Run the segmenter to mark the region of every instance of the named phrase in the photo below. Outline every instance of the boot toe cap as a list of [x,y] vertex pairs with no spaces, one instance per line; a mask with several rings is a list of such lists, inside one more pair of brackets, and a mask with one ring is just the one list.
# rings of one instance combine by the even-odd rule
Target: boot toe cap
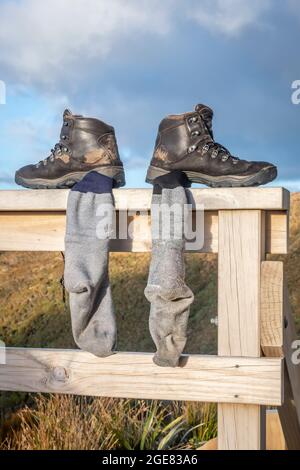
[[263,168],[270,168],[277,169],[277,167],[273,164],[272,163],[263,161],[264,162],[258,162],[260,163],[260,167]]
[[274,164],[267,162],[257,162],[256,167],[254,174],[256,174],[256,181],[257,185],[266,184],[273,181],[277,176],[277,168]]
[[32,165],[27,165],[21,168],[15,172],[15,177],[18,178],[34,178],[34,174],[36,171],[36,165],[34,165],[30,164]]
[[257,173],[263,170],[264,171],[268,171],[277,172],[277,168],[274,164],[264,161],[257,161],[259,162],[254,162],[251,164],[250,164],[248,169],[249,173]]
[[275,179],[277,177],[278,173],[277,166],[271,163],[267,162],[261,162],[261,166],[260,171],[264,173],[270,180],[271,181]]

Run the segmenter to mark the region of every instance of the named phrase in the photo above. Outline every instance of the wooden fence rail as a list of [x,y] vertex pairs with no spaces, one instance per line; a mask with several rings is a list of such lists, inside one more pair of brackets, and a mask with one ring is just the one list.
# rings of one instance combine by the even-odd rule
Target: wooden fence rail
[[174,368],[160,368],[152,362],[152,354],[142,353],[118,353],[104,359],[98,358],[86,352],[74,350],[66,350],[19,348],[7,348],[6,366],[0,369],[0,389],[5,390],[36,392],[47,392],[127,398],[186,400],[208,402],[247,403],[281,405],[283,400],[282,381],[283,366],[281,358],[243,358],[193,355],[189,356],[182,356],[180,367]]
[[[289,309],[284,280],[282,263],[266,261],[266,253],[283,254],[288,253],[289,192],[282,188],[189,189],[189,198],[194,212],[204,210],[204,244],[195,251],[218,253],[218,356],[182,355],[179,368],[161,368],[152,363],[152,354],[132,353],[118,353],[102,360],[82,351],[16,348],[6,348],[6,364],[0,365],[0,390],[44,392],[102,396],[204,401],[218,403],[218,449],[265,449],[265,405],[279,406],[279,413],[286,442],[288,448],[300,448],[300,369],[291,362],[291,343],[295,336],[292,317]],[[68,190],[40,190],[36,191],[0,191],[0,251],[63,251]],[[151,190],[137,189],[114,190],[116,210],[131,227],[132,238],[123,240],[120,236],[112,242],[112,251],[142,252],[151,250]]]

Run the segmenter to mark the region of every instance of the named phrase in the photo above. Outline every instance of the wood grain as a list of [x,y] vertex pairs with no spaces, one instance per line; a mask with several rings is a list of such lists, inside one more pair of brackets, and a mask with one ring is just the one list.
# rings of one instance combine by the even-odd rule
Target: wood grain
[[97,396],[179,400],[211,402],[257,403],[278,405],[282,402],[281,387],[282,359],[231,358],[214,356],[202,356],[194,355],[182,357],[180,367],[174,368],[163,368],[155,365],[152,361],[152,354],[130,353],[118,353],[103,359],[78,350],[59,350],[20,348],[6,348],[6,365],[0,365],[0,390],[60,393]]
[[[278,413],[276,409],[271,409],[266,411],[266,437],[267,435],[266,444],[266,450],[286,450],[286,445],[280,421]],[[215,438],[208,441],[196,450],[218,450],[218,440],[219,439]]]
[[247,356],[258,357],[260,353],[260,275],[262,251],[261,247],[262,241],[262,216],[261,211],[219,211],[219,226],[218,295],[218,307],[219,311],[218,320],[219,331],[218,336],[218,350],[220,355],[237,356]]
[[300,450],[300,366],[293,363],[292,358],[294,351],[292,346],[296,336],[294,321],[291,313],[286,282],[284,276],[284,266],[282,262],[276,261],[263,261],[261,268],[261,345],[264,355],[268,357],[285,357],[284,388],[284,402],[283,406],[279,408],[279,415],[288,450]]
[[[0,212],[0,251],[64,251],[64,240],[66,219],[65,212],[57,212],[49,210],[48,212]],[[142,212],[133,216],[125,216],[128,225],[132,228],[133,238],[123,239],[119,237],[111,242],[111,252],[147,252],[151,250],[151,219],[149,214]],[[266,212],[266,252],[282,254],[287,252],[287,214],[276,211]],[[204,243],[201,249],[194,250],[203,253],[218,253],[218,211],[205,211],[204,216]],[[117,214],[117,222],[120,216]],[[189,251],[194,251],[192,247]]]
[[[285,189],[281,187],[277,188],[205,188],[189,190],[190,200],[195,205],[203,203],[205,210],[239,209],[285,210],[289,210],[289,192]],[[69,190],[2,190],[0,193],[0,211],[65,211],[66,207]],[[151,203],[152,189],[117,189],[113,192],[117,209],[138,210],[150,210]]]
[[266,211],[265,216],[265,228],[266,232],[265,235],[266,237],[265,242],[266,244],[265,249],[266,253],[281,254],[287,254],[289,250],[289,213],[281,211]]
[[283,357],[283,310],[284,294],[283,290],[284,278],[284,268],[282,262],[263,261],[261,265],[261,347],[265,356],[270,357]]
[[[260,270],[261,260],[264,255],[264,213],[260,211],[219,211],[219,254],[218,277],[218,353],[222,356],[232,356],[236,355],[256,357],[260,357]],[[219,450],[257,450],[265,447],[265,416],[264,409],[256,405],[247,406],[231,404],[230,405],[220,404],[218,408],[218,436]]]
[[266,450],[287,450],[284,436],[279,416],[277,410],[273,409],[271,410],[267,410],[266,419],[267,417],[267,426],[266,437],[267,435],[266,444]]

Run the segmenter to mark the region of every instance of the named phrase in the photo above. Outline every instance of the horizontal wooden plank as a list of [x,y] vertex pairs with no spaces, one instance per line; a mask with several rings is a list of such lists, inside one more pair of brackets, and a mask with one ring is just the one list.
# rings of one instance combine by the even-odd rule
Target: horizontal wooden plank
[[[0,251],[64,251],[65,225],[66,221],[65,212],[56,212],[0,212]],[[151,218],[147,211],[135,216],[128,217],[127,223],[131,224],[132,238],[112,240],[111,251],[118,252],[147,252],[151,250]],[[266,249],[267,253],[283,254],[287,253],[287,241],[288,237],[287,228],[287,213],[278,211],[267,211],[266,216]],[[200,250],[191,248],[190,250],[205,253],[218,253],[218,211],[205,211],[204,216],[204,244]]]
[[287,254],[289,249],[289,213],[282,211],[267,211],[265,219],[266,239],[266,253],[279,254]]
[[[2,212],[0,215],[0,251],[64,251],[64,244],[66,217],[64,212],[41,213],[37,212]],[[111,241],[111,252],[147,252],[151,250],[151,218],[147,213],[127,218],[127,224],[130,224],[130,230],[133,238],[121,239],[116,239]],[[217,221],[218,217],[216,212],[206,212],[204,216],[204,243],[202,249],[195,251],[206,252],[217,252],[218,246],[218,225]]]
[[15,213],[11,211],[6,213],[0,213],[0,251],[64,251],[64,242],[66,223],[66,216],[64,212],[41,213],[37,212],[30,213],[30,212],[25,213],[21,212]]
[[[190,200],[194,205],[203,204],[205,209],[210,211],[230,209],[251,209],[274,210],[289,210],[289,192],[284,188],[279,187],[277,188],[205,188],[189,190]],[[0,193],[0,211],[66,211],[67,198],[69,190],[2,190]],[[150,210],[152,189],[119,189],[113,191],[117,209],[138,210]]]
[[282,360],[278,358],[242,358],[192,355],[182,357],[180,367],[174,368],[163,368],[155,365],[152,361],[152,354],[144,353],[118,353],[103,359],[79,350],[66,350],[6,348],[6,365],[0,365],[0,390],[59,393],[98,396],[152,399],[160,399],[231,403],[281,405],[283,400],[282,391]]

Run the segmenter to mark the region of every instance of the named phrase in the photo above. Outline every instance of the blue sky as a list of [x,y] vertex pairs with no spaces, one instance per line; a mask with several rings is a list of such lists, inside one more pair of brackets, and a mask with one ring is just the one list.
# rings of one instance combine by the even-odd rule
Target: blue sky
[[121,155],[125,163],[128,187],[147,187],[144,178],[153,147],[159,122],[165,115],[189,111],[198,103],[204,103],[212,107],[215,113],[214,126],[216,140],[241,157],[253,160],[267,160],[278,164],[279,176],[274,185],[283,185],[292,190],[300,190],[300,105],[291,104],[292,82],[300,79],[300,0],[25,0],[0,0],[0,78],[6,85],[6,104],[0,105],[0,189],[15,188],[13,181],[15,170],[24,165],[45,158],[59,137],[62,112],[66,106],[73,111],[102,119],[115,126]]

